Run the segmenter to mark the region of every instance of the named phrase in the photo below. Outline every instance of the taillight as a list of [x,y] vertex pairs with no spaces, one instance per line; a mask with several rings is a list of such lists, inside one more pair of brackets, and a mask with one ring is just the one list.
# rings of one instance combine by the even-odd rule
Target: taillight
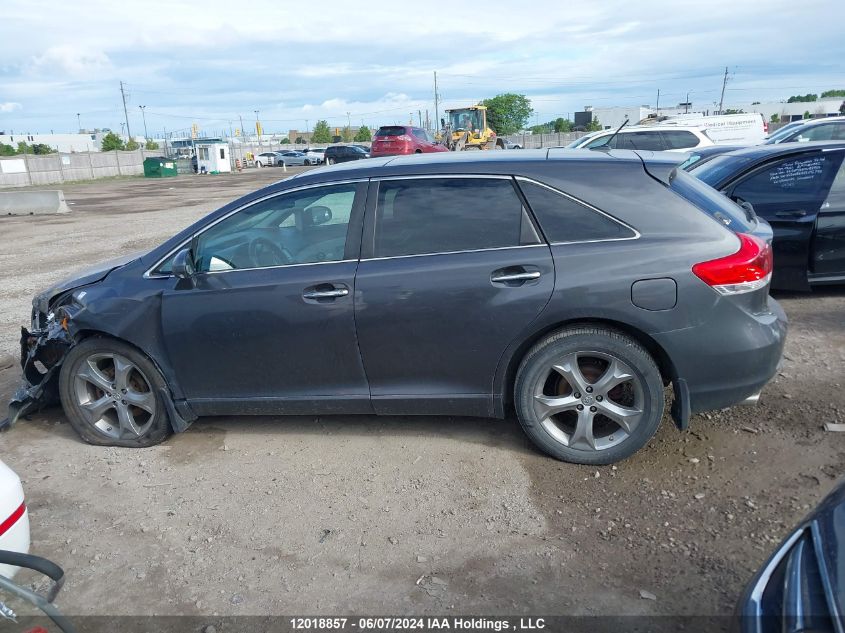
[[749,292],[762,288],[769,283],[773,266],[773,258],[770,245],[756,236],[745,234],[736,234],[740,241],[739,251],[725,257],[695,264],[692,268],[693,273],[721,294],[728,295]]
[[769,129],[769,125],[767,121],[766,123],[765,120],[763,124],[764,134],[768,134]]

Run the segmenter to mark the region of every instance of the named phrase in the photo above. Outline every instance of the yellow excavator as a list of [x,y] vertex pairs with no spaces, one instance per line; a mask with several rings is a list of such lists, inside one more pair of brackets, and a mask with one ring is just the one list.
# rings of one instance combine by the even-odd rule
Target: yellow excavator
[[487,107],[483,105],[474,105],[466,108],[446,110],[446,118],[441,119],[442,131],[442,143],[451,151],[504,149],[505,145],[503,139],[498,138],[496,132],[487,125]]

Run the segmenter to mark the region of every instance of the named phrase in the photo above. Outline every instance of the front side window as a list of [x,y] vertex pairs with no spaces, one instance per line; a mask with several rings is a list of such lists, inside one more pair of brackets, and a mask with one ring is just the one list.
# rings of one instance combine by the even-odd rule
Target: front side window
[[753,205],[784,204],[796,204],[802,208],[818,199],[820,190],[825,180],[834,157],[821,154],[811,154],[777,161],[755,173],[739,183],[732,191],[732,198],[751,202]]
[[523,218],[530,223],[510,179],[467,178],[434,178],[387,180],[380,182],[376,215],[374,256],[382,257],[438,253],[519,246],[532,238],[533,229],[527,224],[523,229]]
[[336,261],[343,260],[348,226],[356,194],[356,184],[345,184],[313,188],[276,196],[256,203],[237,212],[207,229],[196,238],[194,245],[194,258],[197,271],[204,272],[261,268],[286,265]]

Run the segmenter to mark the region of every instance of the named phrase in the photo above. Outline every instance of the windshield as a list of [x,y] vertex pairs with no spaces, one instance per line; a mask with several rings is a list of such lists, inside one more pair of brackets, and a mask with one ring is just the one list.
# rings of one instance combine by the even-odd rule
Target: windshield
[[478,110],[458,110],[449,112],[449,119],[451,127],[454,131],[462,130],[479,129],[483,128],[482,119],[482,113]]
[[699,165],[693,165],[688,171],[700,180],[711,186],[717,188],[729,177],[740,170],[747,163],[751,162],[751,158],[739,156],[722,155],[714,158]]
[[565,146],[565,148],[575,149],[583,146],[591,140],[600,135],[604,134],[606,130],[600,130],[582,136],[573,141]]
[[803,125],[803,122],[794,122],[796,123],[791,123],[781,128],[775,132],[766,139],[765,144],[773,144],[778,142],[795,131],[795,129]]

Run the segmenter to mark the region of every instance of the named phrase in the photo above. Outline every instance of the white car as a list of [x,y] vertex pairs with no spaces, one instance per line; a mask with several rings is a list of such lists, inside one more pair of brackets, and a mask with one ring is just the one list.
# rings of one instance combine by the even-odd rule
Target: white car
[[306,155],[309,160],[309,164],[322,164],[325,159],[325,148],[308,148],[301,151]]
[[711,146],[715,144],[703,129],[692,126],[671,125],[673,126],[625,126],[616,133],[617,129],[609,129],[596,132],[580,138],[565,147],[569,148],[594,149],[606,147],[612,149],[633,149],[659,151],[686,152],[689,148]]
[[[24,493],[19,477],[4,463],[0,460],[0,549],[20,553],[28,553],[30,545],[30,530],[28,514],[24,499]],[[14,576],[19,568],[0,564],[0,575],[10,579]]]
[[276,152],[265,152],[255,156],[255,163],[256,167],[261,167],[272,166],[276,165],[277,155],[276,157]]

